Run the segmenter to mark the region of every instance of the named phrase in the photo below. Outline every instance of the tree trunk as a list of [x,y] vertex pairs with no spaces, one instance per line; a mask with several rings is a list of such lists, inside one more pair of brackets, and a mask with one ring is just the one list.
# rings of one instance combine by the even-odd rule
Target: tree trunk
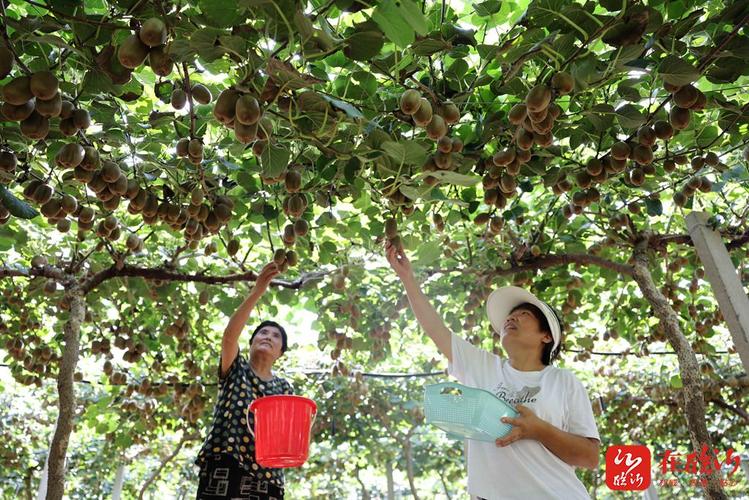
[[124,480],[125,465],[124,463],[120,463],[116,471],[116,473],[112,491],[112,500],[120,500],[122,492]]
[[371,498],[366,486],[360,477],[360,470],[358,467],[356,470],[356,478],[359,483],[361,487],[361,496],[362,500],[371,500]]
[[25,500],[32,500],[32,488],[33,468],[29,468],[26,475],[24,479],[24,492]]
[[443,475],[444,474],[439,473],[439,475],[447,500],[451,500],[451,496],[447,484]]
[[391,461],[387,460],[385,464],[386,468],[387,492],[387,500],[395,500],[394,483],[393,473],[393,469]]
[[157,469],[147,480],[142,487],[139,493],[138,500],[143,500],[144,495],[147,489],[158,477],[167,464],[177,456],[183,445],[187,439],[186,435],[183,436],[176,447],[172,453],[161,461],[160,465]]
[[58,395],[59,412],[55,432],[51,445],[48,460],[48,479],[46,500],[61,500],[64,492],[65,466],[66,453],[74,423],[75,401],[74,374],[79,354],[80,327],[85,317],[85,306],[83,294],[75,284],[65,295],[70,304],[69,317],[64,326],[64,346],[58,374]]
[[[706,426],[705,405],[698,361],[690,343],[681,330],[678,316],[672,308],[667,299],[659,290],[652,277],[648,253],[648,239],[644,238],[637,245],[634,254],[634,278],[645,297],[664,326],[666,336],[677,355],[682,383],[679,400],[684,410],[688,428],[694,451],[700,454],[703,444],[707,445],[708,453],[713,453],[712,442]],[[718,470],[707,476],[708,483],[706,490],[707,497],[713,500],[728,499],[721,485]]]
[[414,500],[419,500],[418,493],[415,484],[413,468],[412,448],[410,440],[410,433],[408,433],[404,442],[404,450],[406,462],[407,470],[407,475],[410,487]]

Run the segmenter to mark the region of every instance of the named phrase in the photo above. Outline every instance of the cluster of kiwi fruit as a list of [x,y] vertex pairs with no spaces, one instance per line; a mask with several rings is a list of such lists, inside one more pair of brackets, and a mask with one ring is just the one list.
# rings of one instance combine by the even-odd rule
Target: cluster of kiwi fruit
[[345,291],[346,287],[346,280],[349,274],[349,270],[348,266],[344,266],[336,272],[331,275],[331,282],[332,288],[336,291],[341,292]]
[[[530,151],[534,144],[540,147],[549,147],[553,142],[552,130],[555,123],[562,115],[562,109],[554,101],[557,97],[566,95],[574,90],[574,79],[570,74],[564,71],[560,71],[551,76],[550,85],[542,83],[531,88],[526,95],[524,103],[519,103],[513,106],[507,115],[511,124],[517,126],[514,136],[514,141],[517,149],[526,151]],[[514,158],[510,151],[496,159],[501,160],[500,165],[512,171],[518,171],[521,164],[522,156],[518,162],[513,163]]]
[[415,210],[414,201],[403,193],[399,188],[400,184],[393,176],[383,181],[383,187],[381,192],[382,196],[390,201],[391,208],[398,210],[406,216],[410,216]]
[[90,216],[93,221],[92,209],[79,206],[77,200],[74,196],[64,193],[58,195],[51,186],[37,179],[32,179],[24,188],[23,195],[26,200],[34,203],[40,206],[40,211],[47,219],[50,224],[56,224],[57,228],[60,232],[68,232],[71,226],[71,221],[66,216],[71,216],[88,218]]
[[168,33],[165,23],[160,18],[149,18],[143,23],[138,31],[128,36],[120,45],[117,50],[117,58],[120,64],[128,70],[132,70],[144,63],[147,57],[154,73],[160,76],[166,76],[170,74],[173,68],[173,61],[167,50],[166,44]]
[[669,114],[669,121],[674,130],[682,130],[688,127],[691,120],[691,112],[705,109],[707,102],[707,98],[704,93],[691,84],[680,86],[670,85],[664,81],[664,87],[672,96],[672,104]]
[[[0,150],[0,185],[7,185],[14,179],[16,170],[17,160],[15,154],[11,151]],[[5,224],[10,220],[11,214],[7,207],[3,203],[0,199],[0,226]]]
[[[437,141],[437,152],[428,156],[422,168],[422,172],[428,172],[440,170],[454,170],[461,162],[452,155],[455,153],[461,153],[463,149],[463,143],[461,139],[457,137],[454,138],[444,135]],[[436,185],[440,180],[433,176],[426,176],[424,179],[425,183],[431,186]]]
[[175,86],[170,97],[170,103],[175,110],[180,110],[184,108],[190,98],[195,103],[204,105],[209,104],[212,100],[212,94],[206,86],[200,83],[196,83],[191,86],[188,93],[186,91],[186,87],[183,81],[179,86]]
[[271,120],[265,116],[257,97],[250,92],[242,92],[234,88],[222,90],[215,102],[213,112],[214,116],[218,122],[233,130],[237,141],[243,144],[253,144],[253,152],[259,157],[262,153],[273,132],[273,125]]
[[451,102],[446,102],[437,107],[433,106],[429,100],[423,97],[419,91],[415,89],[408,89],[401,94],[400,103],[400,110],[405,114],[411,117],[412,121],[416,126],[426,128],[427,136],[432,140],[437,141],[448,133],[448,125],[459,122],[460,114],[456,105]]
[[40,71],[27,76],[20,76],[12,80],[2,88],[2,95],[3,105],[0,109],[3,119],[20,122],[20,130],[25,137],[35,140],[45,139],[48,134],[50,126],[50,118],[60,118],[60,131],[65,135],[73,135],[80,129],[90,127],[91,121],[88,111],[76,109],[72,102],[62,99],[59,88],[59,83],[54,74],[48,71]]
[[645,32],[650,18],[650,8],[644,5],[628,5],[626,12],[620,20],[607,29],[602,38],[604,42],[616,47],[622,47],[636,44],[641,40],[642,36]]
[[176,152],[178,157],[187,158],[193,165],[199,165],[203,160],[204,156],[204,147],[201,139],[193,137],[193,138],[184,137],[184,138],[179,139],[176,145]]

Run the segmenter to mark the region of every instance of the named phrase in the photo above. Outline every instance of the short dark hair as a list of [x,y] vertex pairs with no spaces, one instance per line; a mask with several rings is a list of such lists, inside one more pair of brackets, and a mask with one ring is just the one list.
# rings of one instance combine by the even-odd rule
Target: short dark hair
[[549,307],[555,315],[560,326],[560,341],[558,346],[554,348],[554,344],[553,335],[548,320],[541,310],[535,305],[531,303],[522,303],[512,309],[511,313],[521,309],[526,310],[532,313],[539,323],[540,330],[552,336],[552,342],[544,344],[541,356],[541,360],[544,365],[549,365],[558,358],[562,347],[563,333],[562,323],[557,313],[553,308]]
[[272,326],[277,328],[280,332],[282,336],[282,354],[286,352],[288,348],[288,341],[287,334],[285,330],[281,325],[274,321],[270,320],[265,320],[258,325],[252,333],[250,341],[250,345],[251,345],[257,333],[263,328],[267,326]]

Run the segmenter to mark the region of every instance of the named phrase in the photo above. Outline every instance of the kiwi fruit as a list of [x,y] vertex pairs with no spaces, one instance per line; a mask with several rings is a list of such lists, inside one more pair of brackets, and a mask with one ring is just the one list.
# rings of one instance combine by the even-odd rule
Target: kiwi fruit
[[400,108],[403,113],[410,115],[416,113],[420,106],[421,102],[421,96],[420,92],[414,89],[408,89],[401,95],[400,102]]
[[286,263],[291,267],[296,266],[298,263],[298,256],[296,252],[292,250],[288,250],[290,251],[287,251],[285,257],[286,259]]
[[171,95],[170,102],[172,106],[175,110],[180,110],[186,105],[187,101],[187,95],[183,89],[179,88],[175,88]]
[[454,103],[450,101],[445,101],[441,107],[442,115],[444,119],[447,124],[453,124],[458,122],[460,118],[460,113],[458,107]]
[[668,140],[672,138],[674,134],[674,129],[668,121],[663,120],[659,120],[654,123],[653,127],[655,134],[658,139],[664,140]]
[[575,179],[579,187],[583,189],[586,189],[590,187],[593,181],[591,176],[585,171],[580,171],[575,174]]
[[692,169],[696,171],[701,169],[705,164],[706,163],[704,158],[700,156],[696,156],[691,159],[691,165]]
[[515,140],[518,148],[522,150],[530,150],[533,145],[534,139],[533,133],[528,131],[521,127],[518,127],[515,136]]
[[124,196],[127,192],[128,186],[128,179],[123,173],[114,183],[110,184],[109,188],[111,192],[120,196]]
[[521,125],[525,119],[527,115],[527,108],[525,104],[519,103],[513,106],[509,111],[508,118],[511,124],[516,125]]
[[675,171],[676,169],[676,164],[674,160],[672,159],[665,159],[663,163],[663,168],[665,172],[670,173]]
[[635,186],[640,186],[644,183],[645,179],[645,172],[639,167],[634,167],[630,172],[630,182]]
[[48,218],[52,218],[56,217],[61,210],[61,205],[59,199],[53,198],[41,205],[40,210],[43,215]]
[[669,120],[672,127],[676,130],[682,130],[687,128],[690,122],[691,114],[690,109],[683,108],[676,106],[672,106],[669,115]]
[[33,193],[31,197],[36,203],[42,205],[50,201],[54,195],[54,190],[48,185],[42,183],[37,186]]
[[74,143],[65,144],[58,152],[56,158],[57,164],[65,168],[74,168],[82,163],[85,154],[85,150],[81,145]]
[[279,266],[283,264],[286,260],[286,251],[282,249],[278,249],[274,251],[273,261],[274,263]]
[[186,157],[189,153],[188,146],[190,142],[190,138],[180,138],[176,145],[176,153],[178,157]]
[[675,205],[679,207],[684,207],[688,201],[688,197],[681,191],[677,191],[674,195],[673,200]]
[[71,115],[71,117],[60,120],[59,127],[60,132],[65,136],[70,137],[76,135],[79,130]]
[[707,153],[706,154],[704,158],[705,163],[710,166],[716,166],[720,163],[720,159],[717,154],[711,151]]
[[532,111],[528,111],[527,114],[528,118],[534,123],[538,123],[544,121],[548,114],[548,108],[542,108],[541,110],[536,112]]
[[88,111],[84,109],[77,109],[73,112],[72,117],[73,121],[76,127],[83,130],[87,129],[91,124],[91,119],[90,115]]
[[284,181],[285,186],[286,190],[290,193],[294,193],[299,191],[301,187],[302,178],[300,173],[296,170],[291,169],[285,174]]
[[31,75],[29,83],[29,87],[32,93],[36,98],[46,100],[52,99],[58,92],[59,88],[59,81],[50,71],[42,71]]
[[18,106],[26,103],[34,97],[30,87],[30,77],[26,76],[22,76],[14,79],[2,87],[2,98],[4,102]]
[[188,145],[188,154],[194,157],[198,157],[203,155],[203,145],[201,141],[196,138],[192,138]]
[[539,134],[534,132],[533,135],[535,144],[539,146],[545,148],[550,146],[553,144],[554,136],[550,133]]
[[603,163],[598,158],[592,157],[594,158],[589,159],[586,165],[586,170],[588,174],[592,176],[596,176],[600,174],[603,169]]
[[264,150],[267,146],[267,141],[255,141],[252,146],[252,148],[253,154],[257,156],[261,156]]
[[142,25],[138,33],[138,37],[142,43],[149,47],[154,47],[165,44],[167,38],[167,30],[163,20],[156,18],[148,18]]
[[36,111],[43,116],[48,117],[56,117],[60,115],[62,108],[62,99],[59,92],[50,99],[46,100],[38,98],[36,100]]
[[143,63],[148,55],[149,49],[140,39],[136,34],[130,34],[119,47],[117,53],[118,61],[124,68],[135,69]]
[[86,170],[92,171],[98,169],[100,165],[100,159],[98,151],[94,147],[90,146],[84,146],[84,155],[82,160],[79,165]]
[[[32,99],[20,105],[14,105],[7,102],[2,104],[2,114],[4,118],[10,121],[22,121],[28,118],[35,110],[35,103],[34,99]],[[43,116],[46,116],[42,113],[39,113]]]
[[626,142],[620,141],[615,143],[611,146],[610,153],[612,157],[617,160],[625,160],[629,158],[630,154],[630,147]]
[[260,120],[262,113],[260,106],[256,98],[253,96],[247,94],[242,96],[236,101],[235,108],[235,120],[244,125],[251,125],[255,124]]
[[0,44],[0,79],[3,79],[10,74],[14,64],[14,56],[11,50],[4,46]]
[[459,153],[463,151],[464,145],[461,139],[457,137],[456,137],[452,139],[451,144],[451,152],[454,153]]
[[671,94],[674,94],[680,90],[682,86],[674,85],[664,81],[664,88],[667,92]]
[[59,116],[62,119],[66,119],[72,117],[75,107],[73,103],[67,100],[62,100],[61,106],[61,110]]
[[673,102],[678,106],[684,108],[690,108],[694,105],[698,98],[698,91],[693,85],[689,84],[682,87],[676,92],[673,95]]
[[101,177],[104,182],[109,183],[115,182],[121,175],[121,171],[118,165],[112,161],[106,160],[102,162]]
[[436,141],[443,137],[447,132],[447,126],[442,117],[438,115],[433,115],[431,120],[427,126],[426,130],[429,138]]
[[148,57],[150,66],[155,75],[164,77],[170,75],[173,70],[174,62],[169,53],[167,52],[165,47],[155,47],[150,50]]
[[258,127],[257,123],[250,125],[245,125],[237,121],[236,121],[234,125],[235,139],[236,137],[237,141],[243,144],[249,144],[256,140],[257,137]]
[[[427,99],[422,97],[419,101],[420,103],[418,108],[416,112],[412,115],[414,122],[417,126],[423,127],[428,125],[432,120],[434,116],[433,110],[431,104]],[[442,119],[442,120],[444,124],[444,119]]]
[[140,185],[136,179],[129,179],[127,183],[127,188],[125,193],[125,197],[129,200],[132,200],[138,196],[141,191]]
[[304,219],[298,219],[294,222],[293,229],[294,227],[294,232],[297,237],[303,237],[307,235],[309,231],[309,226],[308,222]]
[[452,139],[447,136],[443,136],[438,140],[437,147],[440,152],[445,153],[450,153],[452,150]]
[[656,143],[657,136],[655,132],[651,127],[645,125],[640,127],[637,131],[637,137],[639,144],[646,146],[652,146]]
[[692,105],[690,109],[695,110],[702,110],[706,108],[707,104],[707,98],[705,94],[701,91],[698,89],[697,91],[698,95],[696,100],[694,104]]
[[564,71],[561,71],[556,73],[552,76],[551,83],[553,90],[559,95],[564,95],[569,94],[573,90],[574,86],[574,80],[572,76],[568,73]]
[[14,171],[17,165],[17,159],[14,153],[9,151],[0,151],[0,170],[8,172]]
[[537,112],[544,108],[548,107],[551,101],[552,95],[551,89],[547,85],[540,84],[532,88],[528,93],[525,101],[528,111],[532,111]]
[[194,100],[200,104],[206,105],[210,103],[212,99],[212,95],[209,89],[203,84],[197,83],[192,86],[191,91],[191,95]]
[[643,144],[638,144],[633,148],[632,155],[632,159],[636,162],[642,165],[647,165],[653,162],[653,151],[650,147]]
[[34,111],[31,115],[21,122],[20,128],[23,135],[31,139],[38,140],[44,139],[47,135],[49,131],[49,119]]

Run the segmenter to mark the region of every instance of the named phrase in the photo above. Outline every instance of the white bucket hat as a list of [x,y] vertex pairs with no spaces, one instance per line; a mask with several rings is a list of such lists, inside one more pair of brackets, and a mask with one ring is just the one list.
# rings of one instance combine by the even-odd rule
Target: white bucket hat
[[553,340],[553,346],[552,351],[556,349],[559,345],[561,340],[561,324],[559,318],[550,306],[523,288],[512,286],[506,286],[493,291],[488,298],[486,306],[489,319],[492,326],[496,332],[501,333],[504,321],[514,308],[522,304],[527,303],[535,305],[544,315],[550,327]]

